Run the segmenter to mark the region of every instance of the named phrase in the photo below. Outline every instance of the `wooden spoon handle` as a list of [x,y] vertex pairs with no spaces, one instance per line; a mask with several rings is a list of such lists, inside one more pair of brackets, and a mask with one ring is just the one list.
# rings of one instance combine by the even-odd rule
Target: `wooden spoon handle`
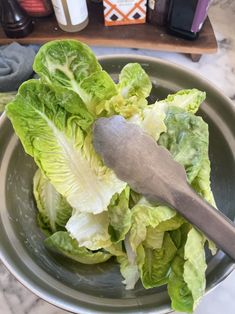
[[179,212],[188,220],[197,227],[210,239],[222,250],[234,260],[235,260],[235,224],[224,215],[209,204],[200,197],[189,187],[188,193],[180,193],[175,200],[175,209]]

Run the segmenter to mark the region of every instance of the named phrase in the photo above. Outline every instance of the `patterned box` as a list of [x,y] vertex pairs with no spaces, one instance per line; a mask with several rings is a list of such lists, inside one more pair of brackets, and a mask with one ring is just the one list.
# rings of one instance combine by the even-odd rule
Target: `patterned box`
[[108,26],[116,25],[133,24],[138,24],[145,23],[146,19],[146,0],[103,0],[104,10],[104,15],[105,25]]

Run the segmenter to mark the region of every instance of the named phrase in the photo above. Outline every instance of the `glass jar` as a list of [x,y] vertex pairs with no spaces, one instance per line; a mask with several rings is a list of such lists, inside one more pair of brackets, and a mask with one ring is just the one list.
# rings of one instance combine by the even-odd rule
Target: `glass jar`
[[67,32],[75,32],[80,31],[85,28],[88,24],[89,21],[88,16],[88,11],[87,4],[86,0],[52,0],[52,3],[54,8],[55,14],[59,27],[63,30]]

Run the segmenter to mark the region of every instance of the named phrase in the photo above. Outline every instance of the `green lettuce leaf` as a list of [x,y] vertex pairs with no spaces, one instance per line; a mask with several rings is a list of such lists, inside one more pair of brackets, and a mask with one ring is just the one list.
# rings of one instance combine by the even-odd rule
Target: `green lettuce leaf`
[[151,288],[162,285],[167,283],[170,271],[171,263],[176,253],[177,249],[169,234],[166,232],[164,235],[164,239],[161,248],[154,249],[140,245],[137,250],[137,257],[141,280],[143,285],[146,289]]
[[38,226],[44,234],[44,235],[48,237],[53,234],[48,218],[44,215],[39,212],[38,211],[36,218],[37,224]]
[[118,93],[117,88],[115,84],[107,72],[103,71],[95,56],[89,47],[82,43],[72,40],[58,40],[60,41],[55,41],[45,44],[39,51],[35,59],[33,67],[35,72],[39,74],[43,80],[55,86],[62,86],[74,91],[80,96],[81,100],[87,107],[91,113],[96,114],[96,107],[98,106],[103,107],[105,102]]
[[131,213],[132,211],[132,223],[131,228],[129,233],[130,245],[135,253],[137,248],[146,238],[147,234],[147,227],[151,227],[154,228],[158,226],[162,222],[170,219],[176,215],[176,212],[172,209],[166,206],[153,206],[145,200],[141,199],[138,204],[133,207]]
[[186,90],[181,90],[174,94],[171,94],[165,99],[161,102],[167,103],[169,105],[178,107],[183,109],[194,114],[195,113],[196,113],[199,108],[199,107],[206,97],[206,93],[196,89],[184,89]]
[[108,230],[109,224],[108,212],[104,212],[95,215],[91,213],[84,213],[86,212],[81,213],[75,210],[73,214],[66,224],[66,228],[70,235],[78,241],[80,247],[84,247],[83,246],[91,250],[97,250],[103,248],[110,247],[112,244]]
[[117,94],[117,88],[115,84],[109,75],[104,71],[99,71],[92,74],[88,77],[81,81],[76,90],[74,89],[80,96],[86,105],[89,111],[98,116],[105,108],[105,103],[110,99]]
[[205,272],[207,267],[206,262],[204,246],[205,240],[203,235],[198,231],[194,227],[189,231],[187,241],[185,245],[184,252],[184,258],[186,261],[184,265],[184,279],[190,291],[191,291],[194,302],[193,305],[193,310],[195,309],[205,292],[206,283]]
[[176,161],[183,165],[186,171],[188,179],[190,183],[195,179],[199,172],[206,157],[208,160],[208,125],[203,121],[201,117],[196,116],[186,111],[176,107],[170,106],[167,111],[165,120],[164,121],[167,128],[167,132],[163,133],[160,137],[158,143],[163,146],[167,148],[171,153]]
[[45,240],[44,242],[47,248],[53,251],[69,258],[80,263],[87,264],[96,264],[106,262],[107,260],[111,258],[111,254],[104,252],[101,251],[93,252],[83,247],[80,247],[78,243],[75,239],[72,239],[68,232],[67,232],[60,231],[55,233]]
[[86,45],[78,41],[74,40],[57,40],[46,43],[42,46],[38,52],[35,58],[33,66],[34,71],[41,77],[46,81],[55,85],[63,86],[76,91],[79,82],[91,75],[93,73],[101,70],[101,67],[91,49]]
[[186,222],[185,220],[180,214],[176,213],[172,218],[162,221],[157,225],[156,230],[159,232],[161,232],[175,230],[181,227],[182,224]]
[[188,224],[184,224],[181,228],[181,244],[171,265],[172,267],[168,282],[168,290],[172,303],[172,308],[177,311],[186,312],[193,312],[205,291],[205,274],[206,266],[204,246],[205,241],[204,236],[200,234],[201,233]]
[[125,255],[125,251],[124,253],[122,242],[118,242],[120,243],[113,243],[109,246],[105,247],[105,251],[106,251],[113,255],[114,256],[118,257],[119,256],[123,256]]
[[164,231],[159,231],[156,226],[155,228],[148,226],[146,230],[146,237],[144,241],[143,240],[143,244],[146,248],[155,249],[160,249],[162,246],[163,241],[164,237]]
[[[112,171],[103,165],[103,163],[94,150],[92,143],[92,138],[91,134],[86,135],[83,130],[86,120],[82,115],[69,113],[61,106],[57,102],[56,90],[38,81],[34,80],[25,83],[20,87],[19,92],[14,101],[7,105],[7,114],[11,121],[15,130],[21,141],[26,152],[32,156],[43,173],[50,181],[58,192],[67,199],[68,203],[74,208],[80,211],[87,212],[98,213],[106,210],[114,193],[120,193],[125,188],[126,184],[118,179]],[[64,93],[71,93],[71,91],[65,89]]]
[[[33,100],[37,102],[38,97],[46,97],[50,98],[51,103],[58,105],[64,108],[69,113],[77,115],[80,120],[80,125],[83,130],[86,130],[90,128],[94,121],[94,117],[87,109],[86,105],[77,93],[73,91],[69,91],[63,87],[54,86],[50,85],[50,90],[47,86],[47,84],[43,84],[37,89],[38,95]],[[34,79],[27,82],[34,82]],[[31,93],[31,97],[33,97],[33,93]],[[34,88],[36,88],[36,84],[35,86]]]
[[123,67],[119,76],[119,81],[118,88],[120,92],[121,95],[125,98],[129,98],[132,96],[136,96],[139,98],[147,98],[150,94],[152,88],[152,84],[147,74],[141,66],[140,64],[136,63],[129,63]]
[[72,213],[72,208],[67,202],[65,198],[60,195],[46,177],[42,175],[42,174],[39,168],[35,174],[33,182],[34,184],[34,196],[36,201],[37,207],[40,213],[40,218],[38,218],[49,226],[51,231],[55,232],[65,226]]
[[142,197],[143,196],[138,193],[130,189],[130,195],[129,202],[129,206],[130,210],[132,208],[141,200]]
[[[175,160],[182,164],[186,170],[188,180],[195,191],[203,198],[209,202],[212,206],[216,207],[215,201],[211,190],[210,181],[210,163],[208,153],[209,137],[207,124],[203,121],[201,117],[194,116],[194,115],[179,108],[173,106],[169,106],[166,113],[165,123],[167,127],[167,131],[161,135],[158,143],[168,149],[172,154]],[[210,251],[215,254],[217,250],[216,247],[212,241],[208,240]]]
[[131,212],[129,208],[129,202],[130,188],[126,187],[120,195],[114,195],[108,207],[109,227],[109,231],[111,238],[112,242],[118,242],[124,239],[131,226]]
[[194,189],[195,190],[196,190],[198,194],[213,206],[216,207],[216,205],[213,194],[211,190],[210,171],[211,173],[210,162],[209,158],[204,157],[206,158],[202,161],[201,167],[197,175],[194,179],[191,184]]

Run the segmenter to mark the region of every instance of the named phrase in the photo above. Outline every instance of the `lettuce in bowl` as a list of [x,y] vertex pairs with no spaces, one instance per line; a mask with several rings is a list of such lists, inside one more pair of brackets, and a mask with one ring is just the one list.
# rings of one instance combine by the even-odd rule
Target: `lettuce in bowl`
[[[89,47],[80,42],[72,40],[47,42],[39,51],[35,59],[33,69],[39,76],[39,80],[30,80],[22,84],[16,96],[6,107],[7,114],[26,152],[33,157],[38,168],[34,178],[34,195],[38,210],[38,225],[46,235],[45,244],[47,248],[80,263],[89,264],[103,263],[112,257],[116,258],[127,289],[133,289],[138,279],[148,289],[166,284],[172,303],[172,308],[178,311],[193,312],[205,291],[205,275],[206,265],[204,245],[207,240],[205,236],[172,209],[161,204],[151,204],[143,197],[131,190],[127,184],[118,179],[113,171],[105,166],[93,148],[92,139],[92,125],[98,117],[119,114],[142,128],[160,144],[168,149],[176,160],[184,166],[187,174],[188,181],[198,194],[215,206],[210,186],[210,162],[208,156],[208,127],[201,117],[194,115],[205,98],[205,93],[196,89],[182,90],[170,95],[165,99],[149,104],[148,99],[153,84],[142,66],[136,63],[127,64],[121,71],[118,83],[114,82],[108,73],[104,71]],[[209,246],[214,249],[213,242]]]

